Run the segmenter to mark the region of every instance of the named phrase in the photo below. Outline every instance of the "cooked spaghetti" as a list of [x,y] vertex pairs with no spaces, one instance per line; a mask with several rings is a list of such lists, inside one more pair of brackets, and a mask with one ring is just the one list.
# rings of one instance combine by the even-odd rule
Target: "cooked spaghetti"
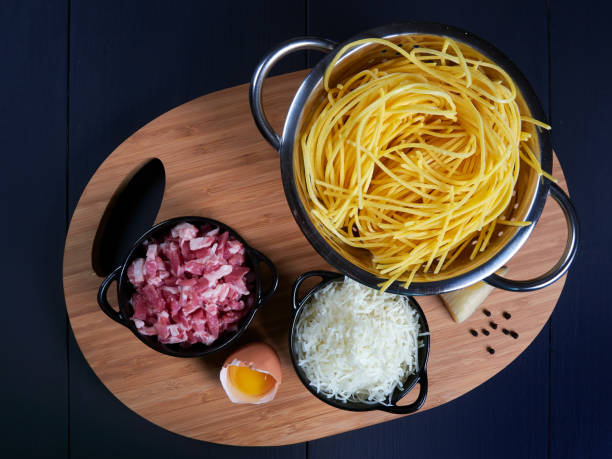
[[[349,44],[339,51],[326,70],[324,81],[327,98],[321,102],[303,131],[301,145],[303,177],[297,177],[306,193],[312,217],[343,243],[370,251],[375,274],[387,281],[380,285],[383,290],[399,278],[407,288],[418,271],[438,273],[452,264],[474,238],[476,242],[471,248],[471,259],[486,248],[495,230],[501,225],[523,226],[531,223],[508,220],[502,215],[511,201],[519,172],[521,159],[540,174],[546,175],[528,144],[530,134],[521,127],[527,122],[548,129],[547,125],[521,114],[517,101],[517,89],[508,74],[500,67],[488,61],[467,46],[444,37],[421,36],[411,38],[400,46],[384,39],[364,39]],[[337,60],[350,49],[366,43],[382,45],[384,50],[395,52],[396,56],[343,79],[333,87],[328,86]]]

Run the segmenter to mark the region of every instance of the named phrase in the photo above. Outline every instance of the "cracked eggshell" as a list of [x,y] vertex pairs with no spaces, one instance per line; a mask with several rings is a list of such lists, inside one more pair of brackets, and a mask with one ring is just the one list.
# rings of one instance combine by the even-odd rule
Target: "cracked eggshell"
[[[220,372],[220,379],[222,386],[230,400],[234,403],[240,403],[261,404],[273,400],[280,385],[282,379],[282,375],[279,357],[272,347],[264,343],[255,342],[238,349],[229,356],[224,362]],[[251,396],[240,391],[233,386],[228,376],[228,366],[245,366],[257,371],[271,375],[275,379],[275,383],[272,389],[266,393],[260,396]]]

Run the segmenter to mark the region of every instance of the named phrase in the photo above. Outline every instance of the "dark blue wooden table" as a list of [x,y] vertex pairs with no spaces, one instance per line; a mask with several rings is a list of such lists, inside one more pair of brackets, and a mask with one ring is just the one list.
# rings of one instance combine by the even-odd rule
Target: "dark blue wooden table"
[[[612,458],[612,360],[610,349],[612,306],[608,293],[612,274],[612,162],[610,144],[612,95],[609,8],[602,2],[446,0],[414,2],[388,0],[339,2],[317,0],[249,2],[161,1],[48,1],[3,0],[0,5],[0,184],[4,218],[1,241],[5,251],[2,266],[4,316],[0,397],[0,457],[148,457],[238,457],[341,458],[345,457],[544,458]],[[341,40],[369,27],[408,20],[424,20],[447,23],[467,29],[495,44],[523,69],[547,109],[553,128],[554,144],[583,225],[580,252],[552,318],[533,344],[510,366],[482,386],[445,406],[411,417],[330,438],[280,448],[240,448],[221,446],[187,439],[158,428],[126,408],[106,390],[87,365],[71,333],[63,301],[61,268],[65,231],[82,190],[95,169],[118,144],[144,124],[173,107],[206,93],[248,81],[258,60],[274,44],[297,35],[316,35]],[[279,73],[308,67],[318,56],[296,55],[281,64]]]

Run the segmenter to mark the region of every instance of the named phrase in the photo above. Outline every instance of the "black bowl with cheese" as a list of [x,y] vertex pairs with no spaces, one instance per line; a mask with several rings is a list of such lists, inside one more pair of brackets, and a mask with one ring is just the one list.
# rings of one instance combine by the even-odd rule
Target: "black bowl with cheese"
[[[344,275],[327,271],[312,271],[303,274],[296,279],[292,291],[292,302],[293,314],[289,336],[290,353],[293,365],[299,378],[306,388],[315,396],[324,402],[336,408],[352,411],[361,411],[380,410],[397,414],[407,414],[415,412],[423,406],[428,392],[427,368],[430,346],[429,328],[424,314],[418,302],[412,296],[405,296],[408,304],[417,314],[419,326],[419,339],[417,371],[408,375],[402,382],[402,388],[397,387],[390,395],[387,403],[358,401],[350,399],[346,401],[331,397],[318,391],[313,385],[299,362],[299,337],[297,329],[301,314],[313,295],[331,283],[344,282]],[[299,291],[303,282],[312,277],[319,277],[323,279],[299,298]],[[399,405],[400,400],[415,388],[419,384],[418,395],[414,402],[404,405]]]

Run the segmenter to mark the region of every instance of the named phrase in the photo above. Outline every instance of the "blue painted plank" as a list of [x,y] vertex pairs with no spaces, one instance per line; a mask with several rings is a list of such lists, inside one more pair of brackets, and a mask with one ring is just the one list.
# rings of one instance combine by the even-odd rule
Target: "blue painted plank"
[[578,258],[569,276],[562,299],[553,315],[551,411],[551,458],[595,458],[612,457],[612,356],[609,351],[612,311],[608,287],[612,270],[612,242],[610,238],[612,190],[609,185],[612,168],[609,139],[612,99],[610,80],[612,65],[609,41],[609,17],[612,10],[607,3],[588,1],[578,4],[567,2],[551,2],[551,73],[553,138],[565,170],[567,180],[581,219],[582,239]]
[[[308,34],[343,41],[360,32],[383,25],[408,21],[422,21],[442,23],[455,26],[469,31],[490,42],[513,60],[523,72],[533,86],[544,107],[547,108],[548,96],[547,31],[547,13],[544,2],[537,3],[527,0],[515,1],[505,7],[486,0],[467,0],[459,2],[451,0],[431,2],[408,2],[401,0],[381,0],[375,3],[365,0],[354,0],[349,8],[343,2],[331,2],[323,0],[309,0],[308,15]],[[316,63],[317,55],[312,54],[310,64]]]
[[[114,148],[140,127],[171,108],[209,92],[248,82],[259,59],[275,44],[293,36],[304,34],[304,3],[284,2],[280,0],[261,2],[169,2],[165,1],[129,2],[110,1],[98,3],[73,0],[71,4],[70,135],[69,204],[71,213],[85,185],[97,167]],[[72,457],[144,457],[151,458],[207,457],[304,458],[306,453],[305,444],[283,448],[231,448],[192,440],[168,432],[144,420],[124,406],[107,391],[91,370],[71,336],[70,347],[70,424]],[[305,55],[283,61],[278,70],[285,72],[305,67]]]
[[[373,457],[456,457],[485,458],[546,457],[548,452],[549,330],[547,326],[526,352],[500,374],[470,393],[447,405],[412,417],[327,439],[309,443],[309,458]],[[416,20],[445,23],[465,29],[491,42],[515,62],[531,82],[545,109],[548,105],[547,13],[545,2],[518,1],[504,7],[497,3],[483,0],[426,2],[380,1],[374,5],[368,1],[354,1],[348,9],[344,3],[310,0],[309,5],[309,34],[344,41],[359,32],[385,24]],[[317,56],[311,55],[311,65]]]
[[67,449],[67,400],[66,317],[62,290],[61,267],[66,220],[65,213],[66,109],[66,62],[67,40],[66,2],[26,1],[3,1],[0,10],[0,122],[0,193],[5,220],[0,233],[3,242],[3,257],[5,261],[0,268],[3,288],[2,300],[6,318],[2,333],[4,344],[1,352],[3,369],[0,384],[0,457],[65,457]]
[[[258,62],[273,45],[294,36],[304,34],[304,3],[277,0],[262,2],[218,2],[184,1],[177,3],[161,1],[127,2],[111,1],[94,4],[86,1],[74,0],[71,7],[71,47],[70,84],[71,100],[69,200],[70,210],[74,208],[83,189],[99,164],[124,140],[143,125],[172,108],[207,93],[248,82]],[[304,55],[295,55],[278,64],[278,72],[288,72],[305,67]]]
[[519,358],[500,373],[476,389],[453,401],[437,408],[386,423],[328,438],[309,442],[309,459],[391,458],[427,458],[546,458],[547,426],[546,401],[547,397],[548,335],[546,328]]

